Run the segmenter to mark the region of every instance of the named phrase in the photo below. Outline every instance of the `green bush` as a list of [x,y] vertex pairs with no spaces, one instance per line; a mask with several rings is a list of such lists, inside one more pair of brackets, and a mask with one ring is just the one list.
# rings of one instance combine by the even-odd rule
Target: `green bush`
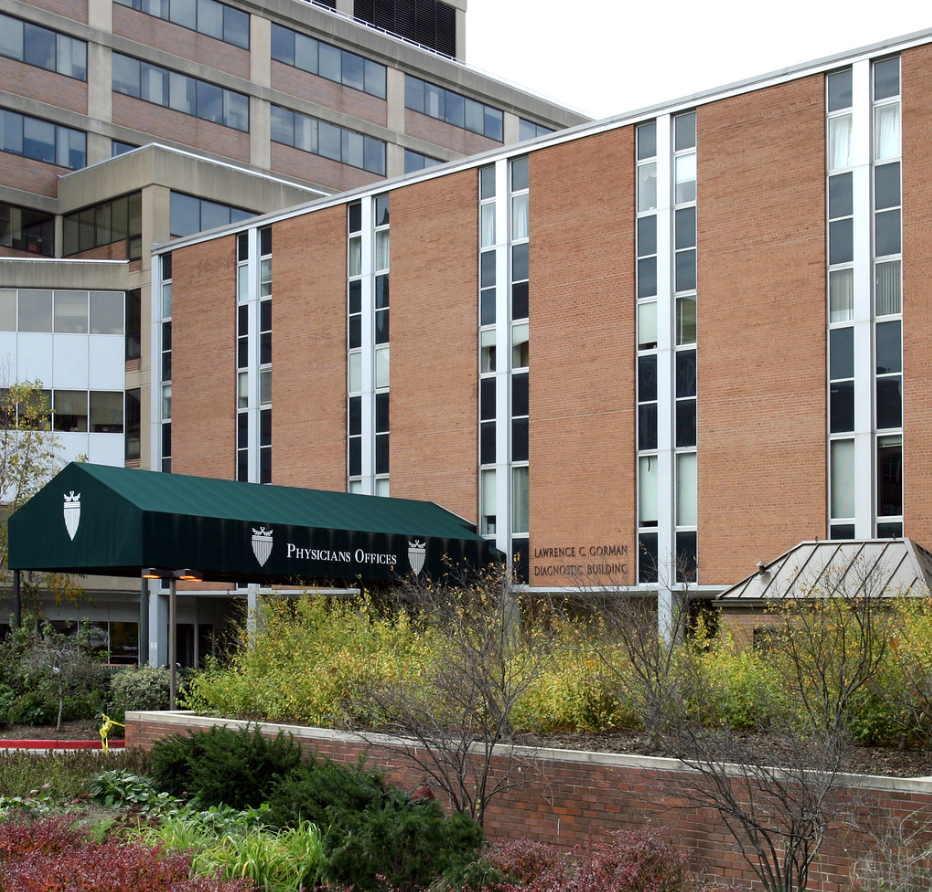
[[326,877],[339,887],[351,886],[360,892],[382,888],[383,880],[396,889],[411,889],[426,886],[438,875],[458,876],[475,858],[475,853],[482,841],[481,830],[467,815],[457,814],[446,818],[437,800],[415,799],[386,785],[380,775],[367,771],[358,765],[349,766],[324,760],[311,760],[283,779],[269,797],[271,820],[280,826],[294,826],[302,821],[311,821],[322,829],[324,849],[327,855]]
[[301,761],[301,749],[291,736],[281,733],[273,738],[264,737],[258,728],[237,730],[216,726],[204,731],[186,735],[176,734],[156,741],[151,750],[151,774],[157,787],[173,796],[193,795],[205,806],[224,804],[237,809],[261,806],[276,781],[293,771]]
[[169,709],[170,687],[170,672],[166,667],[147,667],[121,669],[112,676],[110,687],[110,716],[117,721],[123,722],[126,711],[163,710]]

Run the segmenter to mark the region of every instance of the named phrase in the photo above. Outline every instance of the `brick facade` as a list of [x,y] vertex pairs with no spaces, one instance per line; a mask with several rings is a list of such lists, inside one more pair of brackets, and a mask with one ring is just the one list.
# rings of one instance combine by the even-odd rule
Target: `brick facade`
[[341,491],[346,490],[346,213],[343,205],[283,221],[273,226],[273,300],[273,384],[272,403],[273,483]]
[[88,86],[86,82],[48,70],[0,56],[0,81],[6,89],[24,97],[47,103],[49,95],[54,95],[57,107],[80,114],[87,114]]
[[904,428],[904,533],[927,546],[932,544],[932,439],[928,436],[932,425],[932,359],[928,347],[932,334],[932,321],[928,308],[929,282],[932,275],[932,183],[927,173],[932,163],[932,109],[928,100],[932,93],[932,47],[924,46],[902,53],[903,116],[908,125],[903,132],[903,242],[904,272],[903,290]]
[[390,408],[392,496],[432,500],[473,522],[477,520],[478,280],[478,188],[476,172],[471,170],[395,191],[391,197],[391,387]]
[[698,338],[699,582],[736,582],[753,571],[759,560],[768,560],[802,540],[826,537],[826,431],[825,116],[823,76],[815,76],[702,106],[698,111]]
[[382,126],[386,126],[387,116],[387,105],[386,101],[361,91],[315,75],[292,66],[272,60],[272,88],[292,96],[330,108],[338,109],[358,119]]
[[[630,126],[532,154],[529,161],[530,305],[529,445],[531,585],[571,585],[575,580],[549,574],[562,567],[580,567],[583,584],[624,583],[636,570],[635,340],[633,130]],[[563,557],[534,557],[555,548],[573,549]]]
[[[569,847],[598,840],[615,830],[635,830],[650,825],[662,828],[676,845],[695,855],[709,880],[758,890],[760,886],[716,812],[686,804],[683,783],[689,773],[671,759],[557,750],[527,750],[522,753],[528,783],[507,791],[489,805],[484,829],[490,838],[530,838]],[[810,872],[809,892],[840,892],[849,888],[852,862],[871,842],[855,828],[870,819],[875,827],[897,822],[932,808],[932,783],[927,779],[860,778],[856,788],[854,776],[840,776],[839,797],[852,806],[830,829]],[[291,726],[262,725],[264,734],[275,735],[281,727],[293,734],[304,749],[339,762],[354,763],[362,757],[369,766],[385,773],[387,781],[409,791],[421,784],[424,774],[406,762],[394,740],[376,734],[365,741],[349,733]],[[126,746],[147,748],[167,734],[206,728],[215,723],[238,727],[247,723],[156,713],[127,713]],[[492,771],[503,771],[503,762],[497,761]]]
[[[236,441],[235,395],[236,391],[236,281],[236,238],[228,236],[209,243],[208,250],[181,249],[173,253],[172,421],[172,470],[176,473],[226,479],[235,479]],[[158,358],[153,361],[153,369],[159,369]],[[158,393],[157,374],[153,390]]]

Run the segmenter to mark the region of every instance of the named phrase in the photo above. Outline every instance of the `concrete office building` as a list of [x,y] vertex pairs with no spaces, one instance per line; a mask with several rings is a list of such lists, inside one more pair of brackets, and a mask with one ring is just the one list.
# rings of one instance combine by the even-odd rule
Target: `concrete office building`
[[[150,245],[224,225],[545,133],[586,120],[583,116],[471,70],[463,63],[465,0],[404,0],[347,2],[172,0],[0,0],[0,358],[7,381],[40,379],[48,391],[65,459],[84,454],[93,462],[145,468],[164,444],[150,444],[150,419],[172,396],[162,384],[163,343],[152,344]],[[134,583],[85,580],[95,605],[84,612],[116,640],[134,640],[138,623],[125,591],[138,592]],[[206,637],[225,612],[223,606],[203,612]]]
[[[504,148],[157,248],[152,289],[153,339],[170,329],[172,413],[151,415],[152,465],[197,475],[434,500],[469,520],[509,556],[535,593],[623,581],[669,598],[683,579],[707,597],[720,593],[804,541],[910,540],[932,547],[932,369],[928,345],[932,218],[932,32],[925,32]],[[170,287],[171,313],[159,310]]]

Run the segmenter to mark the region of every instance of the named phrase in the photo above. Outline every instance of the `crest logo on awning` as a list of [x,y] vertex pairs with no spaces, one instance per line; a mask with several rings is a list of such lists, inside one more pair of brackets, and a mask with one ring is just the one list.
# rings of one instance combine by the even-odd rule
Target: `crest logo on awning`
[[426,543],[415,540],[414,542],[409,542],[408,549],[408,559],[413,572],[417,577],[423,568],[426,558]]
[[273,546],[273,530],[266,530],[264,525],[257,530],[253,527],[251,541],[254,555],[261,566],[264,566],[271,554]]
[[80,502],[81,496],[80,492],[76,495],[73,490],[68,493],[64,494],[64,500],[63,513],[65,523],[70,539],[73,540],[78,528],[80,522],[81,504]]

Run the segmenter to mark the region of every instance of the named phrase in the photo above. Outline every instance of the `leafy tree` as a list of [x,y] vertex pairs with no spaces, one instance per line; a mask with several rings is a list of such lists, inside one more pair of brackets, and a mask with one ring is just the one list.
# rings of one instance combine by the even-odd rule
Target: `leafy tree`
[[[11,574],[7,568],[8,552],[7,517],[22,506],[60,470],[62,463],[61,454],[62,442],[51,432],[51,414],[48,396],[39,380],[10,384],[0,389],[0,570],[5,584],[9,585]],[[27,571],[21,574],[21,593],[25,607],[37,616],[41,615],[41,592],[51,592],[57,603],[68,602],[79,604],[83,591],[70,576],[54,573],[35,573]]]

